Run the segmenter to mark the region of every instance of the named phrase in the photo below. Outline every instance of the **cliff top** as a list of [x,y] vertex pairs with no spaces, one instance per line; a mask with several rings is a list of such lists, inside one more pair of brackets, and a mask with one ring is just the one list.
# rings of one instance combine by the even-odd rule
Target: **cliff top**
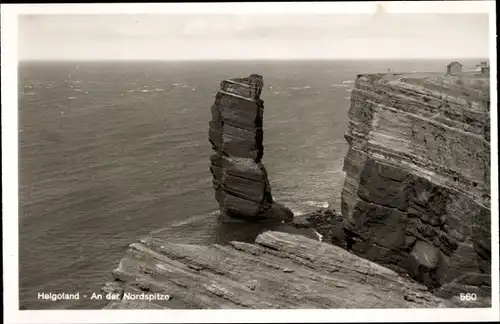
[[448,74],[440,72],[417,72],[395,73],[359,74],[356,79],[363,79],[370,82],[396,84],[404,84],[424,89],[430,91],[434,91],[442,94],[440,95],[454,97],[481,103],[489,102],[490,98],[490,80],[488,75],[484,75],[479,72],[473,71],[454,74]]

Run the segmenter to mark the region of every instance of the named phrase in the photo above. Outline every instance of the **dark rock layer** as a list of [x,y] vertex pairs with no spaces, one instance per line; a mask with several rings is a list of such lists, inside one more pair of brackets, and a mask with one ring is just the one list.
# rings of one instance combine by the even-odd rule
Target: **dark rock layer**
[[277,220],[290,220],[294,214],[286,207],[278,203],[274,202],[266,170],[261,160],[263,156],[263,102],[260,98],[264,80],[258,75],[251,75],[246,78],[223,80],[212,108],[212,119],[209,123],[209,140],[215,153],[210,159],[211,163],[210,170],[213,176],[213,186],[215,190],[215,196],[220,206],[222,219],[227,220],[236,219],[248,221]]

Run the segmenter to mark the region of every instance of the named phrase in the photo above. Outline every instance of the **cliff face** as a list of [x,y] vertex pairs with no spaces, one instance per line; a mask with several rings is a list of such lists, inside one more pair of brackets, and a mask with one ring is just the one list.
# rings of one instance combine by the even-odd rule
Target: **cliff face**
[[446,76],[435,74],[394,74],[390,75],[358,75],[352,95],[349,114],[350,122],[345,137],[351,146],[343,163],[346,177],[342,195],[342,215],[347,237],[353,241],[352,250],[357,254],[382,264],[408,272],[417,279],[431,286],[437,286],[467,277],[487,277],[491,270],[490,187],[489,80],[476,75]]
[[220,206],[222,220],[236,219],[250,221],[259,221],[267,219],[278,219],[283,220],[293,218],[293,214],[289,209],[273,200],[266,170],[261,160],[264,152],[263,143],[263,102],[260,98],[263,85],[263,76],[253,74],[246,78],[237,78],[223,81],[212,108],[212,119],[209,123],[209,140],[215,153],[210,158],[211,163],[210,170],[213,176],[213,186],[215,190],[215,197]]

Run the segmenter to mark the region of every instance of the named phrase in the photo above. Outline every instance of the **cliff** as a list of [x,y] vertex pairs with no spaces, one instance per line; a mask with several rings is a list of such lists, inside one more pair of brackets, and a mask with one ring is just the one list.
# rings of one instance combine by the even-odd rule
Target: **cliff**
[[353,252],[402,272],[408,272],[415,278],[429,286],[438,287],[456,280],[488,281],[491,268],[490,186],[489,79],[473,74],[454,76],[435,74],[392,74],[388,75],[359,75],[355,83],[349,112],[350,122],[345,137],[351,146],[343,164],[346,175],[342,196],[342,215],[345,229]]
[[[104,291],[117,297],[106,308],[320,308],[491,307],[491,261],[489,168],[489,81],[476,75],[445,76],[437,74],[358,75],[351,98],[350,123],[345,136],[350,145],[344,166],[346,176],[342,196],[342,214],[326,210],[295,218],[288,226],[316,228],[323,236],[323,243],[297,231],[292,234],[274,230],[259,234],[254,243],[232,242],[227,245],[193,245],[175,244],[159,239],[147,238],[131,245],[113,273],[114,281],[104,286]],[[259,116],[262,103],[250,91],[251,102],[234,101],[221,110],[220,103],[224,96],[217,95],[209,136],[216,154],[211,160],[216,196],[222,212],[239,219],[245,212],[247,204],[230,204],[222,198],[229,193],[241,198],[256,193],[259,198],[254,211],[268,205],[260,198],[270,192],[266,172],[256,186],[227,181],[237,170],[241,178],[247,178],[252,168],[235,167],[231,161],[245,161],[261,170],[262,136],[236,137],[248,139],[250,149],[241,151],[242,145],[225,145],[223,137],[234,130],[223,131],[221,112],[234,117],[243,105]],[[154,296],[167,293],[170,298],[149,300],[129,299],[125,296]],[[460,301],[459,293],[477,293],[476,301]],[[252,134],[258,134],[260,120],[252,118]],[[246,214],[246,221],[260,215],[255,212]],[[226,92],[227,83],[222,82],[221,91]],[[234,125],[243,125],[236,116]],[[214,160],[227,161],[217,165]]]

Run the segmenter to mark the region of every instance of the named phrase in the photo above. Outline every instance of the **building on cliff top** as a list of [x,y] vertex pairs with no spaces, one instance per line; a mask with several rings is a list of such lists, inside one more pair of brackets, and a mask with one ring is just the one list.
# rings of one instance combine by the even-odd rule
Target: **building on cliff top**
[[485,61],[482,61],[478,66],[480,69],[482,75],[489,76],[490,70],[489,63]]
[[483,61],[479,63],[481,64],[476,64],[474,70],[470,70],[473,71],[478,72],[482,72],[484,75],[484,71],[489,70],[489,66],[488,62],[484,61]]
[[447,66],[447,73],[450,74],[457,73],[461,73],[463,65],[460,63],[455,61],[450,63]]

